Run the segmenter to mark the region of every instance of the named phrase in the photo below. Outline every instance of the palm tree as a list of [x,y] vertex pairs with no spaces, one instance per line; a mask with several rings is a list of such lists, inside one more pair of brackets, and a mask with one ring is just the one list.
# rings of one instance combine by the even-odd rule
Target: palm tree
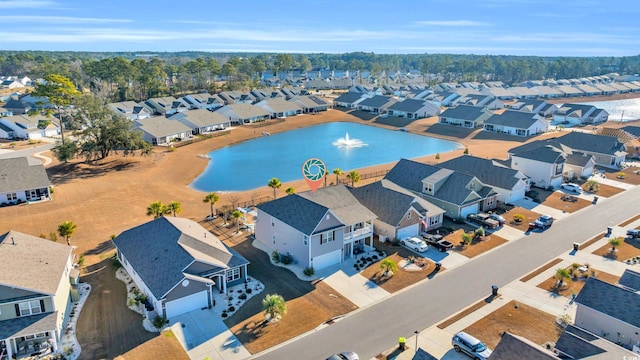
[[342,170],[340,168],[336,168],[334,169],[333,169],[332,173],[336,175],[336,185],[337,185],[339,180],[339,176],[343,174]]
[[356,183],[360,181],[360,175],[357,171],[353,170],[347,174],[347,176],[351,181],[351,186],[354,187]]
[[292,195],[296,193],[295,189],[292,187],[288,187],[285,189],[285,193],[289,194],[287,195]]
[[214,206],[220,199],[218,195],[219,194],[213,193],[208,193],[203,200],[204,203],[209,203],[210,205],[211,214],[211,218],[215,218]]
[[161,201],[155,201],[150,204],[147,208],[147,216],[153,216],[155,220],[156,219],[166,214],[167,212],[167,207],[164,206]]
[[239,218],[243,215],[241,214],[243,213],[238,210],[234,210],[231,214],[231,215],[234,219],[234,221],[236,224],[236,233],[240,232],[239,231]]
[[622,244],[622,239],[621,237],[617,237],[609,240],[609,244],[612,246],[611,251],[612,256],[616,251],[616,247],[620,246],[621,242]]
[[265,314],[268,320],[276,320],[286,313],[286,304],[284,299],[281,295],[275,294],[267,294],[263,300],[262,303]]
[[67,245],[70,245],[70,239],[71,237],[74,233],[77,228],[77,225],[70,221],[65,221],[58,226],[58,234],[61,236],[66,238]]
[[566,280],[571,279],[571,274],[569,270],[564,268],[559,268],[556,270],[556,274],[555,276],[557,280],[558,278],[558,283],[557,288],[561,288],[564,283],[565,278]]
[[596,192],[598,191],[600,186],[599,182],[594,179],[589,179],[591,180],[587,180],[584,185],[587,190],[591,192]]
[[180,203],[176,201],[172,201],[167,205],[166,210],[167,212],[171,212],[172,213],[174,217],[182,211]]
[[274,194],[274,201],[276,198],[276,189],[280,188],[282,185],[281,181],[277,178],[272,178],[268,183],[267,185],[272,188],[273,188]]
[[380,268],[382,269],[384,275],[387,276],[393,275],[394,272],[397,271],[397,264],[392,260],[387,258],[387,259],[382,260],[380,264]]

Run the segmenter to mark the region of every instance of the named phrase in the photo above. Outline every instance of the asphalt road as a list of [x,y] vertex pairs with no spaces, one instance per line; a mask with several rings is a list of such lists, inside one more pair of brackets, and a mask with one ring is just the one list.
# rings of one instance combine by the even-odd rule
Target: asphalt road
[[46,143],[41,145],[35,145],[31,147],[19,150],[1,153],[0,155],[0,159],[12,158],[23,157],[27,157],[31,164],[41,164],[40,160],[31,157],[31,155],[36,153],[43,152],[49,150],[53,148],[55,144],[51,143]]
[[557,220],[551,228],[542,233],[532,233],[519,240],[511,242],[453,269],[446,271],[427,282],[421,283],[385,300],[351,314],[334,324],[311,333],[260,354],[256,358],[264,360],[291,358],[296,355],[309,359],[324,359],[333,353],[350,350],[358,353],[361,359],[369,359],[397,344],[398,337],[411,337],[415,330],[428,328],[473,303],[490,295],[492,285],[502,286],[520,278],[563,253],[572,251],[572,242],[583,242],[606,230],[607,226],[616,225],[638,214],[637,202],[640,197],[640,187],[636,187],[584,209],[561,220]]

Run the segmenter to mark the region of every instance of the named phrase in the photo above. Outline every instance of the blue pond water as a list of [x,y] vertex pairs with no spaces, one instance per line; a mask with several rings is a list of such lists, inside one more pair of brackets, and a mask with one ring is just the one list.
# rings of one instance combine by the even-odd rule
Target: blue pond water
[[[208,153],[210,159],[205,171],[190,184],[193,189],[207,192],[218,191],[242,191],[266,186],[267,182],[274,176],[284,182],[302,179],[302,165],[307,159],[316,157],[324,161],[330,176],[333,168],[340,168],[345,173],[355,169],[393,162],[403,158],[413,158],[446,152],[462,147],[459,143],[398,131],[389,130],[361,124],[337,122],[317,125],[262,137],[219,149]],[[333,143],[345,138],[347,133],[351,142],[361,140],[360,147],[345,148]]]

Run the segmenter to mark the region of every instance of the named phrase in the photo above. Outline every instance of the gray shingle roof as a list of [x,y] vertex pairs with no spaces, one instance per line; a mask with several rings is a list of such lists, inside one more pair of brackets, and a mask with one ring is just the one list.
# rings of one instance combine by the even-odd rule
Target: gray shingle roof
[[453,108],[449,108],[440,114],[440,117],[467,120],[475,121],[482,116],[486,114],[484,107],[473,106],[465,105],[459,105]]
[[421,109],[425,104],[425,102],[421,100],[409,99],[404,100],[396,103],[392,105],[388,108],[390,110],[402,112],[412,113],[417,111]]
[[584,153],[580,152],[573,152],[575,153],[565,155],[567,164],[569,164],[583,167],[584,166],[588,164],[588,163],[593,157],[592,155],[588,155]]
[[559,359],[555,355],[541,346],[530,341],[522,337],[505,332],[502,336],[498,344],[495,348],[490,356],[491,360],[510,360],[514,359],[514,356],[519,359],[534,360],[550,360]]
[[363,97],[363,93],[352,92],[348,92],[341,95],[334,100],[334,102],[346,103],[351,104],[355,102]]
[[519,180],[516,176],[518,171],[498,164],[491,160],[468,155],[464,155],[441,163],[437,166],[473,175],[478,178],[482,183],[493,186],[499,187],[505,189],[511,189],[517,184]]
[[623,130],[637,137],[640,137],[640,126],[626,126],[621,128],[621,130]]
[[390,189],[384,187],[382,182],[376,182],[356,188],[350,188],[349,190],[358,200],[361,203],[377,215],[377,218],[384,223],[396,226],[400,223],[406,213],[410,208],[415,199],[415,197]]
[[507,126],[520,129],[526,129],[528,128],[538,121],[535,117],[537,115],[530,112],[524,112],[511,110],[507,110],[501,114],[495,114],[489,117],[484,124],[493,125]]
[[380,107],[385,105],[395,100],[393,98],[386,96],[376,95],[376,96],[366,99],[361,102],[360,101],[360,106],[375,107]]
[[551,146],[543,146],[539,147],[530,149],[526,149],[522,151],[513,152],[513,156],[539,161],[547,163],[562,163],[566,161],[561,152],[557,149]]
[[0,159],[0,193],[22,191],[31,189],[48,188],[50,185],[49,178],[43,165],[29,165],[28,160],[25,156],[20,158]]
[[0,280],[0,284],[48,295],[55,295],[69,260],[72,250],[69,246],[12,230],[0,236]]
[[173,217],[160,217],[149,222],[125,231],[114,239],[114,243],[157,299],[161,299],[167,292],[184,279],[185,274],[189,274],[188,267],[195,262],[202,264],[195,275],[205,273],[210,274],[247,263],[249,262],[222,243],[219,239],[197,223],[188,219]]
[[58,311],[10,319],[0,322],[0,338],[5,339],[28,336],[39,333],[50,332],[59,328],[57,327]]
[[560,337],[556,342],[555,347],[560,353],[566,355],[562,358],[569,356],[574,359],[604,360],[617,359],[623,359],[627,357],[632,357],[633,353],[617,345],[598,336],[573,325],[568,325]]
[[579,150],[612,155],[618,151],[624,151],[624,146],[616,137],[610,136],[600,135],[574,131],[555,139],[558,142],[569,147],[574,150]]
[[258,209],[298,230],[304,234],[311,235],[318,224],[329,210],[327,207],[318,204],[302,197],[298,194],[294,194],[261,204],[257,206]]
[[184,121],[186,126],[190,123],[198,127],[203,127],[229,123],[229,119],[219,113],[214,112],[204,109],[194,109],[196,110],[191,110],[174,114],[168,118],[169,120]]
[[355,224],[360,222],[367,221],[374,219],[376,215],[360,203],[349,191],[345,185],[335,185],[337,186],[324,187],[319,189],[315,192],[309,191],[303,192],[298,195],[323,206],[329,209],[346,225]]
[[140,119],[134,121],[138,124],[138,128],[153,136],[157,138],[168,136],[185,132],[189,132],[193,130],[189,126],[185,125],[178,121],[173,121],[168,119],[164,117],[150,117],[152,118]]
[[629,269],[626,269],[622,276],[621,277],[618,282],[622,285],[631,289],[633,289],[637,292],[640,291],[640,273]]
[[636,327],[640,329],[640,299],[640,295],[617,286],[609,284],[596,278],[589,278],[575,300],[576,303],[590,308]]

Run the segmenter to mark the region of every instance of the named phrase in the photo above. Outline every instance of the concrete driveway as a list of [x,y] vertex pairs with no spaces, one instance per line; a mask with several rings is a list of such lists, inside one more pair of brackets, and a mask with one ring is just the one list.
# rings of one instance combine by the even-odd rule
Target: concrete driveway
[[187,313],[174,318],[171,328],[175,335],[187,352],[190,358],[199,360],[210,359],[214,359],[237,360],[250,358],[251,355],[230,331],[219,316],[215,314],[213,310],[198,310]]

